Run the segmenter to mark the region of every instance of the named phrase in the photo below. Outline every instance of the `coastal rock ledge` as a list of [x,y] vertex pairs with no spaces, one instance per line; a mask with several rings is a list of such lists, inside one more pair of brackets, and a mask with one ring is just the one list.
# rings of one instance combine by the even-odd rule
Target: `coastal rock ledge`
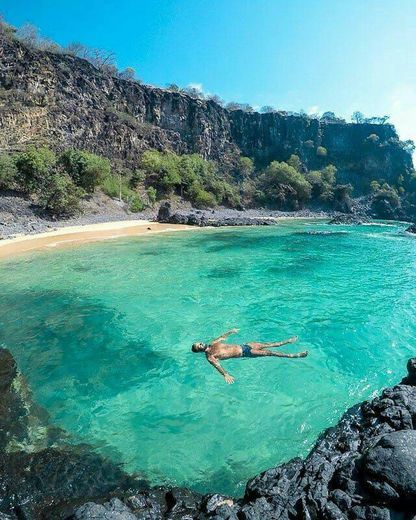
[[[306,459],[297,458],[262,473],[248,482],[244,497],[238,500],[216,494],[202,495],[183,488],[150,487],[146,482],[124,472],[120,467],[96,454],[91,447],[65,445],[63,432],[46,425],[47,419],[30,400],[28,391],[22,391],[21,378],[11,353],[4,349],[0,351],[0,520],[20,519],[125,520],[190,519],[243,520],[316,520],[415,520],[416,514],[416,358],[410,359],[407,366],[408,374],[397,386],[384,390],[379,398],[356,405],[346,412],[337,425],[323,433]],[[42,417],[45,422],[35,437],[38,444],[40,430],[47,433],[38,445],[30,444],[30,428],[35,423],[31,414],[37,417],[38,424]]]

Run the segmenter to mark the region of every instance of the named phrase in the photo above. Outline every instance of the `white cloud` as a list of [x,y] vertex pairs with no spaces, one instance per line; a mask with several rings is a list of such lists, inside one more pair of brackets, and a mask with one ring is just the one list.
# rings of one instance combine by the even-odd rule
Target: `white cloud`
[[307,114],[310,115],[314,115],[319,113],[320,109],[321,108],[317,105],[313,105],[307,109]]

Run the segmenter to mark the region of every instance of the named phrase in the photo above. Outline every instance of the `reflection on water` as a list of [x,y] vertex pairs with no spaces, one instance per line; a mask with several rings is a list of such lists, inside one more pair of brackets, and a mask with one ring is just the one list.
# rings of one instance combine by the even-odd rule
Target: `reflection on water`
[[[155,483],[168,482],[202,489],[241,495],[246,479],[262,470],[297,455],[305,455],[319,432],[336,421],[346,408],[400,379],[405,359],[414,354],[412,342],[416,332],[416,239],[402,233],[403,226],[330,227],[324,223],[286,222],[276,227],[216,230],[151,237],[92,244],[70,250],[41,253],[0,265],[0,345],[11,349],[32,388],[36,399],[47,409],[55,423],[71,432],[73,442],[91,441],[97,449],[125,463],[129,471],[142,472]],[[301,360],[279,359],[232,360],[223,363],[236,378],[236,384],[228,387],[202,356],[189,352],[193,341],[211,339],[235,325],[242,330],[233,340],[240,342],[252,340],[269,341],[299,334],[299,345],[287,347],[287,351],[309,349],[310,357]]]

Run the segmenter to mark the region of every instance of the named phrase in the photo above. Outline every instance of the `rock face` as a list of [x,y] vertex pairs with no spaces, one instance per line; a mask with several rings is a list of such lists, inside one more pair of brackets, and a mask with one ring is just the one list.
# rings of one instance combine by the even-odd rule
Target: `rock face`
[[[28,452],[21,449],[5,451],[3,444],[0,451],[0,519],[61,519],[84,520],[100,519],[113,520],[206,519],[227,520],[344,520],[414,520],[416,512],[416,358],[408,361],[408,374],[398,386],[384,390],[381,396],[352,408],[343,416],[338,424],[323,433],[306,459],[295,458],[287,463],[265,471],[248,482],[244,498],[237,500],[216,494],[203,496],[183,488],[149,487],[146,483],[126,474],[119,467],[97,455],[87,446],[56,446]],[[0,404],[11,393],[20,399],[15,390],[18,374],[14,360],[8,351],[0,349]]]
[[[134,167],[143,151],[147,149],[171,150],[182,153],[196,152],[207,158],[220,161],[224,166],[233,162],[240,153],[257,159],[260,164],[275,160],[285,160],[295,152],[309,168],[318,168],[329,162],[337,166],[339,182],[350,182],[356,187],[355,196],[382,172],[384,180],[394,183],[398,176],[407,174],[412,168],[412,156],[403,149],[393,126],[385,125],[329,123],[283,113],[260,114],[226,110],[214,102],[194,99],[186,95],[118,79],[104,74],[84,60],[66,55],[31,50],[20,43],[3,37],[0,41],[0,148],[14,150],[30,143],[49,143],[57,149],[72,147],[86,149]],[[328,153],[326,159],[317,153],[318,147],[324,147]]]

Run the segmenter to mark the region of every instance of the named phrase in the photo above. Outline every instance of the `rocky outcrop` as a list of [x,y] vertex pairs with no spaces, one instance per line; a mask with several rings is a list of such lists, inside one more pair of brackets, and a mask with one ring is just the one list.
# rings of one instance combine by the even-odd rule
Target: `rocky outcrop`
[[371,222],[371,218],[366,215],[362,214],[356,214],[341,214],[337,215],[329,221],[329,224],[334,225],[362,225],[360,224]]
[[416,224],[413,224],[407,228],[406,231],[409,233],[416,234]]
[[[134,167],[143,151],[150,148],[175,151],[181,153],[197,152],[206,158],[219,161],[225,170],[240,154],[255,158],[260,165],[273,160],[285,160],[295,152],[309,168],[318,168],[328,163],[337,165],[339,182],[351,182],[356,188],[355,195],[369,186],[370,180],[381,178],[394,184],[400,174],[405,177],[412,169],[411,155],[403,149],[393,125],[330,123],[282,112],[266,114],[229,111],[214,102],[195,99],[187,95],[116,78],[102,73],[86,61],[72,56],[32,50],[15,40],[0,37],[0,148],[7,150],[18,149],[30,143],[49,143],[57,149],[72,147],[86,149]],[[318,147],[324,147],[326,152],[320,155]]]
[[[158,519],[274,520],[322,520],[412,520],[416,513],[416,471],[416,357],[408,361],[408,374],[398,386],[384,390],[381,396],[352,408],[344,415],[336,426],[323,433],[306,459],[295,458],[287,463],[265,471],[248,482],[244,497],[238,500],[216,494],[204,496],[183,488],[150,487],[143,481],[128,475],[118,466],[98,455],[88,446],[53,446],[29,452],[21,449],[6,450],[3,442],[0,452],[0,519],[68,519],[77,520],[104,519],[109,520]],[[16,381],[19,376],[13,358],[7,350],[0,350],[0,403],[21,398],[16,391]],[[6,410],[1,417],[2,432],[7,432],[13,425]],[[13,419],[18,421],[24,410],[20,407]]]
[[255,217],[242,214],[241,216],[226,217],[219,214],[213,213],[210,217],[201,211],[195,210],[186,212],[172,211],[172,207],[170,201],[166,201],[160,205],[157,221],[161,223],[180,224],[202,227],[210,226],[215,227],[240,226],[262,226],[273,225],[276,223],[276,219],[272,217],[263,217],[259,216]]

